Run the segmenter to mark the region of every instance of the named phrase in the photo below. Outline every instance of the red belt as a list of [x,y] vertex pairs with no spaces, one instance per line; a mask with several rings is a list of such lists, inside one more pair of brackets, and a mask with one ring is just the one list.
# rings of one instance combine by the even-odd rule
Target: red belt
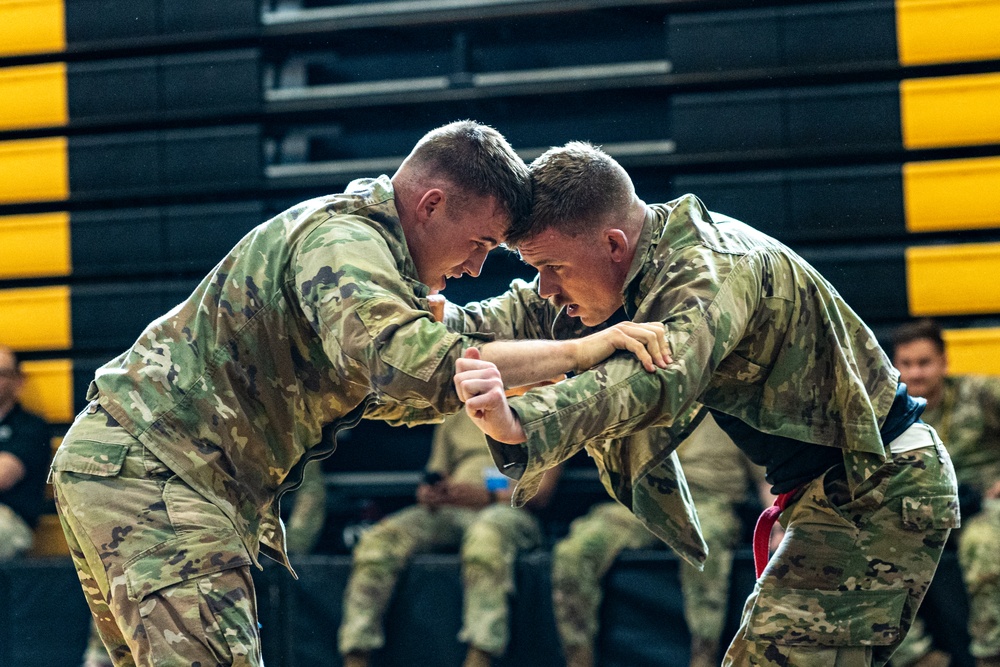
[[772,529],[780,514],[787,506],[799,489],[780,494],[776,497],[774,504],[763,511],[756,524],[753,535],[753,551],[757,579],[761,576],[769,559],[769,546]]

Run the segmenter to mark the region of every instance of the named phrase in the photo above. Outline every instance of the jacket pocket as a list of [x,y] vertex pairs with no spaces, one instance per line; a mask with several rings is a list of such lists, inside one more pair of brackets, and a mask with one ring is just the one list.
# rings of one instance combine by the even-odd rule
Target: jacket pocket
[[101,477],[113,477],[119,475],[129,449],[127,445],[83,440],[78,440],[58,448],[54,457],[51,468],[53,472],[69,472]]
[[778,645],[823,646],[883,646],[895,643],[900,638],[900,623],[907,596],[907,590],[809,591],[794,589],[760,589],[749,620],[748,636],[772,641]]
[[952,529],[960,527],[960,514],[957,499],[953,496],[932,496],[930,497],[904,497],[902,501],[902,520],[904,528],[912,531]]

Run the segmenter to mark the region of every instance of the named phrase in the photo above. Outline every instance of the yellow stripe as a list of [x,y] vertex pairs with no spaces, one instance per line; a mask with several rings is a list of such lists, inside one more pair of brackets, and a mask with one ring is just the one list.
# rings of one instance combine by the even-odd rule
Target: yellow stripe
[[1000,3],[996,0],[896,0],[897,41],[899,62],[904,65],[956,62],[990,59],[1000,57]]
[[67,200],[69,194],[68,140],[64,137],[47,138],[0,142],[0,203]]
[[66,46],[65,31],[65,14],[62,0],[0,0],[0,55],[10,55],[64,51]]
[[0,262],[0,278],[15,278],[65,276],[71,274],[70,216],[68,212],[55,212],[41,214],[0,217],[0,246],[3,250],[3,258]]
[[911,247],[906,250],[907,287],[910,313],[915,316],[925,316],[1000,313],[1000,243],[971,243],[962,245]]
[[66,423],[72,421],[74,414],[72,361],[67,359],[38,361],[26,361],[21,364],[26,380],[22,391],[21,400],[26,408],[54,423]]
[[66,63],[50,63],[44,64],[0,69],[0,129],[13,129],[37,127],[64,126],[68,121]]
[[983,229],[1000,227],[1000,157],[906,163],[902,171],[906,228],[911,232]]
[[60,350],[72,348],[70,291],[68,286],[50,286],[46,287],[0,290],[0,341],[17,350]]
[[977,329],[945,330],[943,333],[948,357],[949,372],[953,374],[981,374],[1000,375],[1000,328],[979,328]]
[[902,80],[900,84],[900,114],[904,147],[911,149],[1000,143],[1000,77],[1000,72],[946,77]]

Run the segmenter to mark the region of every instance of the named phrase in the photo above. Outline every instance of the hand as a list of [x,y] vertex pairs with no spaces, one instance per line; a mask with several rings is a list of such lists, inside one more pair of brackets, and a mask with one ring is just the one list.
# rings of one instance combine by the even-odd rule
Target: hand
[[997,481],[990,487],[984,493],[983,497],[987,499],[993,499],[1000,498],[1000,481]]
[[433,485],[421,484],[417,487],[416,498],[418,503],[432,509],[434,509],[446,503],[447,495],[447,484],[443,481]]
[[445,297],[435,292],[431,294],[427,297],[429,311],[436,322],[442,322],[444,319],[445,305],[447,301]]
[[580,371],[587,370],[608,357],[617,350],[628,350],[641,362],[646,371],[652,372],[658,368],[665,368],[672,360],[665,334],[666,328],[662,323],[656,322],[646,323],[622,322],[602,331],[577,340],[576,359],[576,369]]
[[480,484],[458,483],[453,483],[448,485],[446,492],[446,504],[453,506],[475,509],[480,509],[492,503],[492,497],[486,488]]
[[477,348],[468,348],[461,359],[456,362],[455,386],[460,400],[464,402],[467,413],[482,431],[497,441],[509,444],[518,444],[526,441],[526,436],[517,417],[510,408],[505,395],[502,377],[494,364],[481,359]]

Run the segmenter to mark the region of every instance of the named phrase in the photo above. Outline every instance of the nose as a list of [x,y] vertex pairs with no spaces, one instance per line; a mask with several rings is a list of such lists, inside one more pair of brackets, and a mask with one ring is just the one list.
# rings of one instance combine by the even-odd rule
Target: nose
[[489,251],[487,250],[481,250],[472,255],[463,266],[463,271],[473,277],[479,277]]
[[544,299],[549,299],[559,294],[559,290],[555,280],[551,277],[547,276],[545,272],[539,272],[539,285],[538,289],[539,295]]

